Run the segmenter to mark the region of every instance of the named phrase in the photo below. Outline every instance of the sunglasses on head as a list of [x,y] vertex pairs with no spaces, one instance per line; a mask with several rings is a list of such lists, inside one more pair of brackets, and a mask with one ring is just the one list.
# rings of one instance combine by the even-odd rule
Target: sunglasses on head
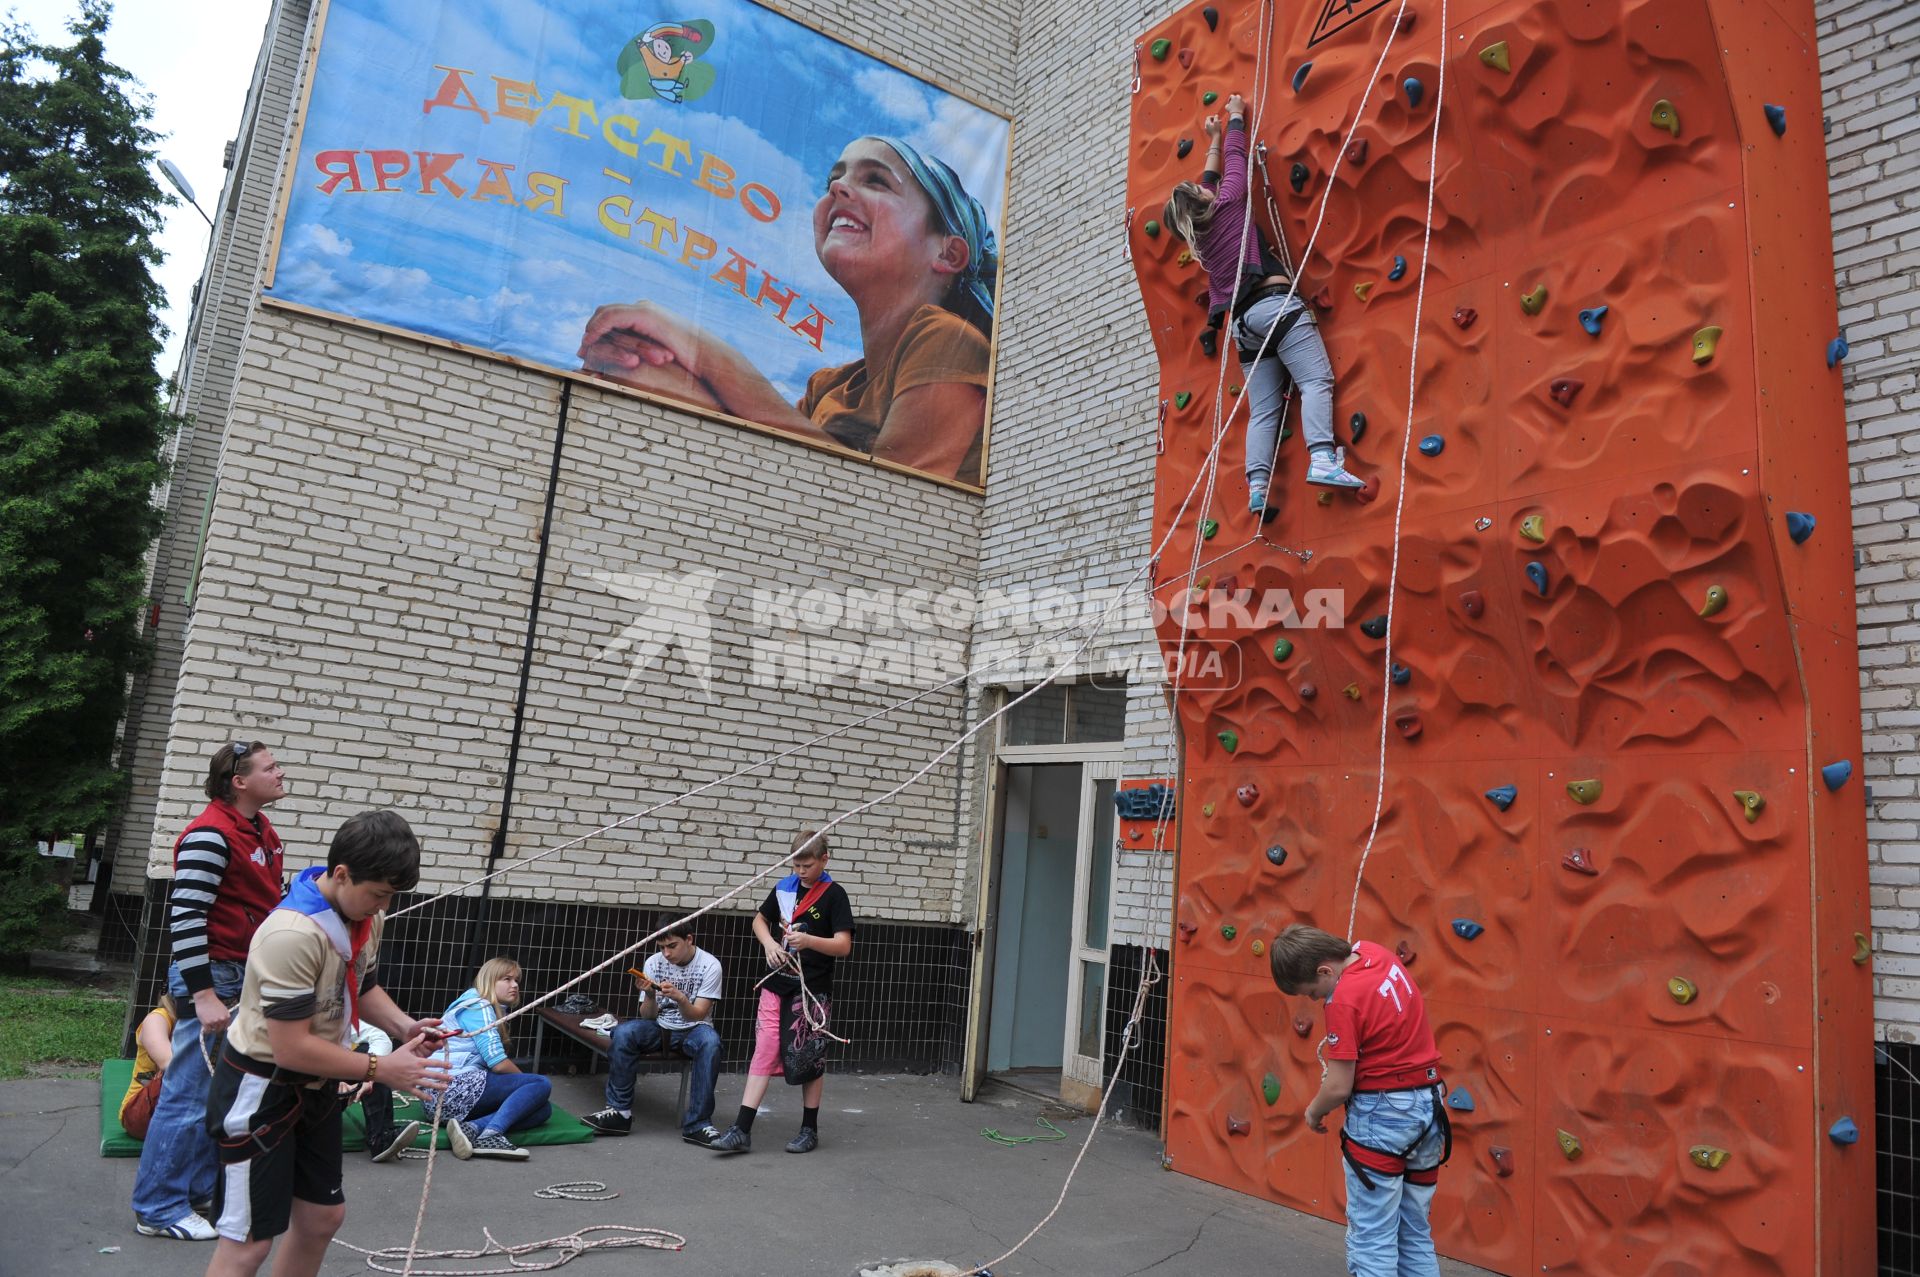
[[246,757],[253,749],[252,744],[246,741],[236,740],[231,743],[232,754],[235,760]]

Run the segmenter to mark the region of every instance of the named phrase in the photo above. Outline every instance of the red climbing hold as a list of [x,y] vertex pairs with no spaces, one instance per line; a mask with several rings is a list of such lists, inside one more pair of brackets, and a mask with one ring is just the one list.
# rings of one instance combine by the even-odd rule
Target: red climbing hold
[[1236,798],[1243,807],[1250,807],[1258,800],[1259,790],[1255,784],[1249,783],[1238,787],[1236,791]]
[[1330,287],[1323,287],[1311,297],[1312,304],[1320,311],[1330,311],[1333,307],[1333,295]]
[[1502,1146],[1490,1146],[1489,1151],[1497,1175],[1503,1178],[1512,1176],[1514,1170],[1512,1149]]
[[1469,590],[1462,593],[1459,600],[1463,611],[1468,618],[1477,619],[1484,613],[1484,598],[1478,590]]
[[1251,1127],[1248,1121],[1228,1115],[1227,1124],[1228,1134],[1236,1136],[1245,1136],[1250,1134]]
[[1362,488],[1352,491],[1355,498],[1360,504],[1370,504],[1377,498],[1380,488],[1380,481],[1377,475],[1370,475],[1365,479]]
[[1182,68],[1191,68],[1195,56],[1193,50],[1189,49],[1181,49],[1178,54],[1178,59]]
[[1576,847],[1567,852],[1563,858],[1563,867],[1578,873],[1589,876],[1596,876],[1599,871],[1588,848]]
[[1411,740],[1418,738],[1422,731],[1422,724],[1418,715],[1409,713],[1403,715],[1396,719],[1396,725],[1404,739]]
[[1368,141],[1363,138],[1356,138],[1346,147],[1345,158],[1348,163],[1356,165],[1364,164],[1368,153]]
[[1198,930],[1197,925],[1186,921],[1180,921],[1177,926],[1182,942],[1190,941],[1192,937]]
[[1311,702],[1317,698],[1317,686],[1310,682],[1301,684],[1298,689],[1298,695],[1303,702]]
[[1417,955],[1407,940],[1401,940],[1396,947],[1396,956],[1402,965],[1409,967],[1416,961]]
[[1292,1026],[1297,1035],[1303,1039],[1311,1035],[1312,1027],[1312,1022],[1307,1016],[1296,1016],[1292,1022]]
[[1559,378],[1550,383],[1549,391],[1552,398],[1563,407],[1570,406],[1574,398],[1584,386],[1584,381],[1572,378]]
[[1454,322],[1462,331],[1470,328],[1477,319],[1477,311],[1469,307],[1460,307],[1455,309],[1452,316]]

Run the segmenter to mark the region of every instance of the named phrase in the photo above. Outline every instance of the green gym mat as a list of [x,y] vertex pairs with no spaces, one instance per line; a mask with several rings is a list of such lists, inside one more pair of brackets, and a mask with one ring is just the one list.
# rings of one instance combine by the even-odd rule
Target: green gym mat
[[[133,1060],[109,1059],[103,1062],[101,1081],[100,1152],[103,1157],[138,1157],[142,1143],[128,1135],[119,1123],[118,1108],[132,1077]],[[556,1104],[551,1117],[543,1125],[514,1132],[510,1137],[515,1145],[532,1146],[584,1143],[594,1138],[592,1130]],[[359,1104],[348,1107],[343,1116],[343,1146],[346,1151],[365,1151],[364,1121]],[[395,1108],[396,1125],[415,1119],[427,1124],[428,1116],[418,1101],[410,1101]],[[443,1127],[439,1137],[439,1148],[448,1148],[448,1137]]]

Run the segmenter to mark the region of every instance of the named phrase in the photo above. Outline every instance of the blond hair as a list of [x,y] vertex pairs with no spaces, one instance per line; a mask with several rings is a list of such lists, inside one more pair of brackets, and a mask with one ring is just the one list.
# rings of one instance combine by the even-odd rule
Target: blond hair
[[1194,182],[1184,181],[1175,186],[1163,210],[1163,221],[1187,243],[1196,261],[1206,270],[1206,265],[1201,253],[1199,238],[1207,229],[1217,208],[1217,202],[1206,188]]
[[[483,963],[476,974],[473,984],[474,991],[495,1008],[496,1013],[505,1009],[494,997],[494,989],[500,979],[508,977],[524,978],[523,969],[517,961],[505,956],[497,956]],[[503,1048],[508,1040],[508,1032],[505,1026],[496,1023],[495,1029],[500,1034]]]

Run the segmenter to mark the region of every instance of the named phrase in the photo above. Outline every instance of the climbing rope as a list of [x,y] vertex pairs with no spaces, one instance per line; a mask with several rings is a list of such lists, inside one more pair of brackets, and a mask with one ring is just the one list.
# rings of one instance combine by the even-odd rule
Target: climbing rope
[[1017,1136],[1009,1136],[992,1127],[983,1127],[980,1133],[983,1137],[995,1143],[1007,1146],[1016,1146],[1038,1142],[1060,1142],[1067,1139],[1067,1134],[1042,1115],[1036,1119],[1036,1125],[1043,1128],[1042,1133]]
[[[503,1257],[508,1266],[477,1268],[438,1268],[422,1271],[423,1277],[484,1277],[558,1269],[588,1251],[642,1248],[676,1251],[686,1248],[686,1238],[663,1229],[627,1225],[593,1224],[557,1237],[509,1246],[498,1241],[487,1227],[482,1229],[485,1246],[472,1249],[419,1250],[415,1246],[368,1249],[334,1238],[332,1244],[365,1256],[367,1268],[404,1277],[417,1271],[412,1267],[415,1260],[467,1260]],[[528,1262],[527,1256],[550,1250],[559,1251],[556,1257],[543,1262]],[[602,1233],[612,1235],[603,1237],[589,1236]]]
[[594,1180],[578,1180],[561,1182],[533,1190],[533,1195],[537,1198],[548,1200],[599,1201],[612,1200],[621,1196],[620,1190],[611,1190],[606,1182]]

